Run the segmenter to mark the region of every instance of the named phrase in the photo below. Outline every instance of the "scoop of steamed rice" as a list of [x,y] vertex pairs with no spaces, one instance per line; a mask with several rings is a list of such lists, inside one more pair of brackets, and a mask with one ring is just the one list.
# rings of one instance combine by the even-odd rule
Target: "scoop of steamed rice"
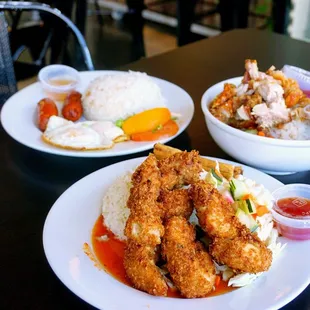
[[128,171],[127,173],[120,177],[115,180],[108,189],[105,194],[102,201],[102,212],[104,223],[114,234],[119,240],[126,240],[126,237],[124,233],[126,223],[128,218],[130,214],[130,210],[127,206],[127,201],[129,197],[130,193],[131,183],[131,178],[132,172]]
[[92,81],[85,92],[82,100],[84,112],[84,116],[89,120],[104,121],[102,120],[115,122],[121,119],[125,119],[135,114],[151,109],[159,107],[166,107],[164,98],[158,85],[145,73],[128,71],[123,73],[104,75],[99,77]]

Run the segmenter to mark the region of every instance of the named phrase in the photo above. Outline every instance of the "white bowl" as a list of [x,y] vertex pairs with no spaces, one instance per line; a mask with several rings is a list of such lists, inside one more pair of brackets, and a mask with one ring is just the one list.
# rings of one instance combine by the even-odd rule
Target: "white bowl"
[[207,89],[202,98],[201,103],[202,110],[205,116],[206,123],[210,134],[217,144],[222,149],[228,154],[239,161],[256,168],[263,170],[268,173],[273,174],[286,174],[310,170],[310,141],[283,140],[257,136],[231,127],[220,121],[211,114],[208,107],[211,102],[223,89],[225,83],[231,83],[237,85],[241,83],[242,77],[236,77],[218,83]]

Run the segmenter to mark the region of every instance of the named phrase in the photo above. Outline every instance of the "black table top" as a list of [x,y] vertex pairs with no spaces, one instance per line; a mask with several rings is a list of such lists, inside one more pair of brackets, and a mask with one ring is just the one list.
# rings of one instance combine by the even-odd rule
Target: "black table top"
[[[100,168],[125,159],[147,155],[148,152],[113,158],[98,158],[88,159],[57,156],[37,152],[21,145],[9,137],[1,127],[0,132],[1,151],[0,158],[1,191],[0,228],[0,237],[2,252],[0,263],[1,269],[1,295],[0,308],[5,309],[92,309],[94,308],[79,299],[60,282],[48,265],[43,251],[42,240],[42,231],[46,215],[57,198],[72,184],[84,176]],[[200,106],[200,100],[203,93],[210,86],[224,79],[242,75],[245,58],[256,58],[262,71],[273,64],[280,69],[285,64],[295,65],[310,70],[309,44],[271,33],[252,30],[238,30],[222,34],[215,38],[203,40],[162,55],[132,63],[122,69],[142,70],[151,75],[168,80],[177,84],[189,92],[195,103],[196,112],[192,122],[186,131],[168,144],[183,149],[198,149],[200,154],[230,159],[213,141],[208,133]],[[293,301],[282,309],[291,309],[310,310],[310,286]],[[301,182],[310,184],[310,171],[276,178],[285,183]]]

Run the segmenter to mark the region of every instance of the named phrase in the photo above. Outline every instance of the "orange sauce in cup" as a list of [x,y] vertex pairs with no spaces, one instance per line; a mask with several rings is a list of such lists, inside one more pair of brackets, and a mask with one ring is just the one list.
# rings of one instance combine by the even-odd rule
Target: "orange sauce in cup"
[[[92,245],[94,253],[96,257],[100,263],[108,273],[118,280],[126,285],[133,287],[129,279],[127,278],[125,269],[123,263],[126,243],[123,241],[118,240],[115,236],[104,224],[102,215],[100,215],[95,224],[92,231]],[[207,296],[214,296],[226,293],[234,290],[237,288],[228,287],[228,283],[221,279],[215,288],[216,289]],[[174,288],[169,287],[167,297],[178,298],[183,298],[178,290]],[[101,236],[106,236],[107,240],[102,240]]]
[[[72,79],[59,78],[55,78],[48,80],[48,82],[51,86],[68,86],[72,84],[76,83],[76,80]],[[48,97],[57,101],[64,101],[69,91],[66,91],[68,90],[62,92],[60,91],[58,92],[54,91],[54,92],[46,90],[47,91],[45,91]]]
[[58,78],[60,79],[51,79],[49,80],[49,84],[50,84],[54,86],[62,86],[69,85],[75,82],[75,80],[71,79],[64,79]]

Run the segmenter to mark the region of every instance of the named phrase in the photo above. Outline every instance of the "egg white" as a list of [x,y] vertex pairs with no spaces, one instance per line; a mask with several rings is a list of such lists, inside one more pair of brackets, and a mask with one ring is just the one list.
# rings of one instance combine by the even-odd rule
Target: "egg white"
[[75,123],[73,122],[57,116],[52,116],[49,120],[45,131],[42,136],[43,141],[57,147],[74,150],[100,150],[112,148],[115,142],[124,141],[127,139],[122,129],[116,126],[113,122],[107,121],[83,121]]

